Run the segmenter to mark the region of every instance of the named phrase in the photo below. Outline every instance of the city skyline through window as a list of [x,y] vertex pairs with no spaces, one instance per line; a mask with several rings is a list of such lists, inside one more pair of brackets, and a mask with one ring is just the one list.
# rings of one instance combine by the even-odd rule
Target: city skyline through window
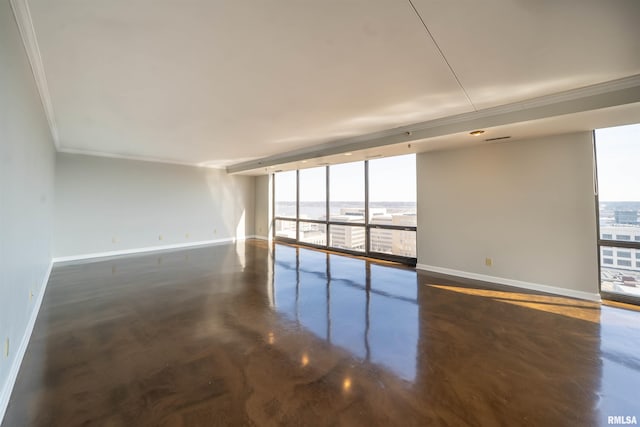
[[391,257],[407,259],[414,264],[416,256],[416,181],[415,154],[402,156],[355,162],[277,173],[274,178],[275,236],[305,244],[377,256],[387,259]]
[[598,205],[601,291],[634,300],[640,301],[640,221],[639,217],[640,207],[640,178],[640,124],[595,130],[598,185]]
[[[402,226],[417,226],[416,203],[416,171],[415,156],[400,156],[394,157],[377,159],[369,161],[369,207],[370,223],[376,227],[386,225],[397,227]],[[407,256],[415,256],[416,237],[416,231],[399,229],[373,228],[370,234],[370,251]],[[390,193],[393,188],[393,201]]]

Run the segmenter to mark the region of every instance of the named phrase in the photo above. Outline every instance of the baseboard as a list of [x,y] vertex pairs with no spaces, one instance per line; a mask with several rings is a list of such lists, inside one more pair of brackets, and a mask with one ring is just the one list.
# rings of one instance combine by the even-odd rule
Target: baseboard
[[421,264],[417,264],[416,269],[442,274],[449,276],[465,278],[479,281],[499,284],[514,287],[537,291],[591,301],[601,302],[601,296],[597,293],[591,293],[552,286],[517,280],[469,272],[447,268]]
[[57,263],[107,257],[153,252],[196,247],[202,246],[206,246],[229,243],[233,243],[244,240],[251,237],[247,237],[239,238],[231,237],[220,239],[191,242],[167,245],[146,247],[128,249],[95,253],[83,254],[53,258],[53,262]]
[[53,261],[50,262],[38,294],[36,298],[35,303],[19,346],[17,350],[10,369],[9,374],[5,383],[0,391],[0,423],[1,425],[20,369],[20,367],[27,349],[40,309],[49,279],[53,266]]
[[268,237],[264,236],[256,235],[250,235],[252,236],[247,236],[246,239],[254,239],[267,241],[271,241],[272,239]]

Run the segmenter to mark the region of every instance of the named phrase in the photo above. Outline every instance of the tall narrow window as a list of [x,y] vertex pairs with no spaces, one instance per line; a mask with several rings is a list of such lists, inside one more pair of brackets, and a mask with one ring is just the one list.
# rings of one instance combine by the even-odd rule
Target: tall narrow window
[[288,239],[297,239],[297,225],[296,221],[297,213],[297,171],[288,171],[275,174],[274,181],[275,226],[274,228],[276,236]]
[[357,223],[364,223],[365,205],[365,193],[364,162],[355,162],[330,166],[330,221]]
[[[365,209],[365,173],[364,162],[355,162],[330,166],[330,221],[333,223],[329,225],[329,246],[334,248],[358,252],[365,252],[366,248]],[[358,224],[353,226],[348,224]]]
[[326,167],[321,167],[317,168],[305,169],[299,171],[300,189],[300,205],[299,203],[300,212],[299,216],[301,220],[309,219],[314,220],[324,220],[326,216]]
[[[640,124],[596,130],[595,135],[598,181],[600,266],[601,288],[602,293],[609,297],[640,302],[640,266],[630,260],[640,254]],[[610,258],[615,253],[615,259]]]
[[297,214],[296,209],[297,192],[296,185],[296,171],[288,171],[275,174],[275,217],[286,217],[295,218]]
[[326,167],[299,170],[299,242],[321,246],[326,246],[327,241],[326,210]]
[[417,223],[416,208],[416,163],[415,154],[378,159],[369,161],[369,212],[371,229],[370,240],[370,251],[389,254],[405,257],[416,257],[416,228]]

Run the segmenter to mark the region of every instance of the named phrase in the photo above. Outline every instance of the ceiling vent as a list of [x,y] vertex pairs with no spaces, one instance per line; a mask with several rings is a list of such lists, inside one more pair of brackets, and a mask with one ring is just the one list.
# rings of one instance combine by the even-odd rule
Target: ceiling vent
[[500,137],[496,137],[487,139],[485,139],[486,142],[490,142],[494,141],[508,139],[512,137],[510,136],[504,136]]

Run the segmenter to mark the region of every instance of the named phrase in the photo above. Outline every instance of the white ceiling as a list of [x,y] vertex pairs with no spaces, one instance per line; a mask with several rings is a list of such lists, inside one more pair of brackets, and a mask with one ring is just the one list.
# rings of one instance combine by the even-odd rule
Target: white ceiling
[[[412,0],[322,0],[201,1],[113,0],[98,3],[84,0],[28,0],[36,43],[25,41],[45,100],[60,150],[214,166],[235,164],[378,131],[479,110],[634,75],[640,74],[640,0],[536,0]],[[29,14],[16,13],[20,25],[29,31]]]

